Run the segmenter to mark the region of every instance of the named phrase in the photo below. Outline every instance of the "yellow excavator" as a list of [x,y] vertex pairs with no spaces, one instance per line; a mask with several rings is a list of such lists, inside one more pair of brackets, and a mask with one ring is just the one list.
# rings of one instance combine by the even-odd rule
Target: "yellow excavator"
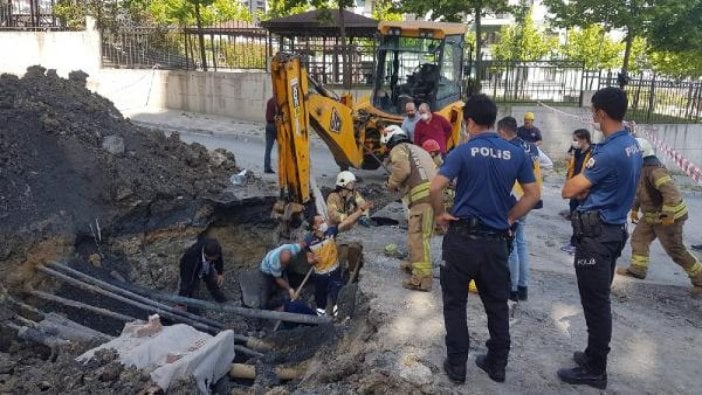
[[279,162],[280,201],[274,210],[289,219],[290,215],[302,211],[302,205],[310,200],[310,133],[313,129],[331,150],[337,164],[343,169],[352,168],[377,169],[388,152],[380,142],[382,130],[389,125],[399,125],[403,121],[405,104],[409,102],[429,104],[432,110],[444,116],[452,125],[452,135],[447,144],[448,150],[458,144],[462,123],[461,83],[463,75],[464,41],[467,25],[461,24],[414,21],[410,22],[381,22],[378,27],[380,40],[377,50],[377,67],[374,74],[371,96],[354,103],[351,95],[347,93],[340,97],[309,77],[299,55],[279,53],[272,59],[271,69],[273,92],[279,111],[276,121]]

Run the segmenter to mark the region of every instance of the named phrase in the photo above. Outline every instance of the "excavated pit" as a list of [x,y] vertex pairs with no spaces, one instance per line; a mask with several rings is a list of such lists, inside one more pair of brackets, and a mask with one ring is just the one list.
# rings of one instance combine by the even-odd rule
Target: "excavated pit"
[[[222,245],[225,264],[225,293],[233,303],[240,303],[239,273],[256,269],[265,252],[277,243],[275,225],[269,217],[277,187],[256,178],[242,186],[234,186],[228,179],[238,171],[233,154],[223,150],[208,151],[202,145],[181,143],[177,133],[168,135],[136,126],[122,116],[109,101],[85,89],[86,73],[73,72],[68,80],[58,77],[54,71],[33,65],[21,79],[7,74],[0,76],[0,275],[1,281],[0,308],[0,392],[53,393],[140,393],[148,383],[148,374],[119,366],[113,355],[103,354],[86,366],[77,364],[73,358],[97,344],[81,342],[59,347],[33,344],[21,339],[11,326],[40,319],[42,313],[59,313],[88,328],[113,336],[120,333],[124,322],[28,295],[34,289],[144,320],[150,312],[71,286],[41,273],[38,268],[56,261],[112,284],[126,282],[167,293],[177,292],[180,255],[200,236],[216,237]],[[251,357],[239,352],[235,362],[255,364],[259,373],[255,380],[220,381],[216,393],[228,393],[231,388],[247,391],[273,387],[283,383],[272,373],[275,367],[293,366],[305,368],[333,349],[349,330],[349,324],[300,327],[273,333],[274,322],[242,318],[232,314],[207,312],[206,316],[243,335],[267,339],[275,348],[261,357]],[[168,393],[195,393],[193,382],[175,384]],[[302,295],[310,301],[313,293],[309,284]],[[208,301],[211,297],[202,286],[200,297]],[[299,284],[303,275],[293,275],[292,285]]]

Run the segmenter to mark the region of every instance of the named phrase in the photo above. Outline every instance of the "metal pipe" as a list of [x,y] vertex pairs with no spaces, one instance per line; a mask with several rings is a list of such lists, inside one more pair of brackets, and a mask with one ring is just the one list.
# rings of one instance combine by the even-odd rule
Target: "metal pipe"
[[83,303],[44,292],[35,290],[30,290],[29,294],[36,297],[53,302],[76,308],[93,312],[107,317],[126,322],[131,322],[137,320],[137,318],[108,310],[103,308],[89,305]]
[[107,282],[101,280],[69,267],[65,265],[54,262],[50,262],[48,265],[98,287],[108,290],[145,304],[160,308],[178,316],[182,316],[193,321],[199,322],[218,329],[224,329],[224,326],[220,323],[195,314],[180,310],[174,307],[164,305],[150,298],[142,296]]
[[270,320],[279,320],[298,323],[314,325],[328,324],[332,322],[331,318],[327,317],[320,317],[309,315],[246,308],[229,304],[219,304],[201,300],[195,299],[148,290],[142,287],[132,284],[124,285],[134,292],[141,293],[150,297],[173,303],[182,304],[187,306],[198,307],[206,310],[230,313],[246,317]]
[[264,356],[264,354],[253,350],[247,347],[235,344],[234,346],[234,350],[243,354],[244,354],[259,358]]
[[218,333],[220,329],[176,315],[165,309],[152,305],[148,305],[135,301],[114,293],[89,284],[85,282],[75,279],[69,276],[51,269],[40,265],[37,269],[46,274],[60,279],[69,284],[85,290],[103,295],[144,310],[154,312],[165,317],[186,323],[198,329],[212,333]]

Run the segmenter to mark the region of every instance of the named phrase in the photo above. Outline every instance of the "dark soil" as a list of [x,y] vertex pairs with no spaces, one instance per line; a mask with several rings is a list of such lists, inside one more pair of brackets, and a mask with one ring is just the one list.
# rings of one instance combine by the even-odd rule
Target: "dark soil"
[[[177,133],[167,138],[163,133],[145,130],[124,119],[110,101],[91,92],[85,86],[85,73],[73,72],[70,79],[60,78],[53,72],[34,65],[21,79],[5,73],[0,78],[0,260],[22,256],[35,244],[43,239],[56,235],[70,239],[107,237],[113,234],[139,232],[180,223],[186,225],[193,221],[204,200],[220,198],[229,183],[228,177],[236,171],[233,154],[223,151],[210,152],[199,144],[188,145],[180,141]],[[111,139],[122,141],[123,150],[105,145]]]

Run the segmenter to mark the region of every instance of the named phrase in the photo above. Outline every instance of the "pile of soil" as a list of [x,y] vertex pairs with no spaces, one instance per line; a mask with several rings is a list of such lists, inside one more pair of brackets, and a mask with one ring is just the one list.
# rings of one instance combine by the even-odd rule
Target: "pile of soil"
[[8,260],[22,262],[38,243],[54,239],[56,248],[47,255],[59,255],[67,239],[69,244],[82,237],[90,239],[123,233],[136,233],[177,225],[184,228],[209,212],[203,209],[203,200],[220,198],[229,184],[229,177],[237,171],[233,154],[223,150],[209,151],[201,145],[181,143],[177,132],[166,137],[163,133],[138,127],[123,117],[110,101],[88,90],[85,85],[87,75],[80,71],[71,73],[69,79],[60,78],[54,71],[33,65],[22,78],[7,74],[0,75],[0,261]]
[[[147,394],[155,391],[148,372],[131,367],[126,367],[118,361],[118,353],[114,350],[102,350],[97,352],[94,358],[84,364],[75,361],[75,358],[90,348],[89,344],[76,344],[63,348],[54,361],[47,361],[48,349],[41,346],[29,346],[15,343],[5,352],[0,352],[0,393],[46,393],[50,394],[75,393]],[[187,381],[176,381],[168,391],[172,394],[193,394],[199,392],[195,381],[192,379]]]

